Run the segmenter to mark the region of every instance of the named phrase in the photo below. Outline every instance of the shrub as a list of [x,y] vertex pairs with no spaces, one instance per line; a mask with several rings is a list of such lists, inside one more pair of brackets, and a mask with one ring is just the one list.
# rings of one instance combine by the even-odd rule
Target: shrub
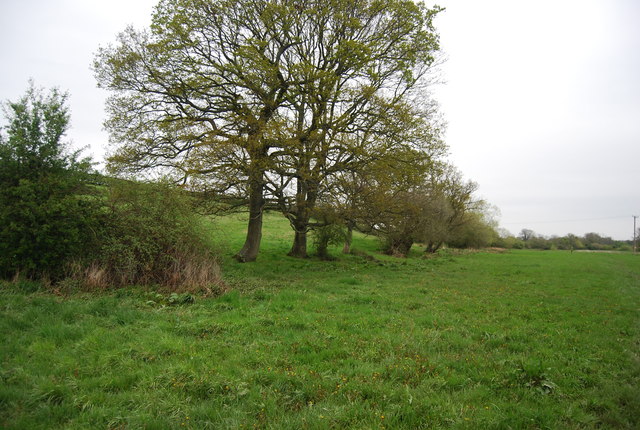
[[463,216],[461,225],[454,229],[450,239],[446,242],[450,247],[457,248],[482,248],[494,243],[498,235],[493,227],[484,217],[482,213],[468,212]]
[[99,245],[96,257],[76,265],[75,276],[80,275],[88,286],[95,288],[107,288],[134,284],[145,285],[155,284],[175,291],[208,288],[222,285],[219,266],[211,251],[205,243],[201,220],[193,211],[188,197],[179,190],[165,184],[144,184],[125,181],[114,181],[108,188],[106,202],[101,215],[103,223],[99,233]]
[[64,261],[84,254],[91,239],[96,220],[94,216],[96,204],[91,184],[91,163],[87,160],[78,160],[78,153],[68,153],[62,140],[69,123],[68,109],[66,105],[67,95],[53,89],[46,96],[31,84],[26,94],[17,102],[4,104],[4,113],[9,125],[4,127],[6,134],[0,132],[0,278],[12,278],[18,274],[25,278],[48,278],[57,279],[63,276]]
[[328,252],[328,245],[340,245],[344,243],[346,238],[347,233],[344,226],[337,224],[328,224],[313,230],[313,242],[317,255],[322,259],[329,259],[331,258]]
[[65,95],[53,88],[46,96],[31,84],[25,96],[17,102],[5,104],[4,109],[8,124],[0,135],[0,278],[49,279],[56,282],[70,275],[69,285],[78,281],[86,286],[103,288],[133,284],[159,284],[172,289],[200,288],[221,285],[219,266],[202,239],[200,219],[195,215],[186,196],[178,190],[167,185],[100,180],[92,171],[90,159],[78,160],[78,153],[68,153],[62,140],[70,121]]
[[524,249],[525,247],[525,242],[518,238],[509,237],[511,238],[507,238],[507,244],[509,244],[505,247],[512,249]]

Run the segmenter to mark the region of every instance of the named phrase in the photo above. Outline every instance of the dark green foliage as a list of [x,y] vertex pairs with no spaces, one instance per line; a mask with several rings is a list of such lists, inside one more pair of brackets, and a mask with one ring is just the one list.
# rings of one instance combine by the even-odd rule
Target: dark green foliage
[[17,102],[5,104],[4,109],[8,125],[4,129],[5,133],[0,134],[0,277],[12,277],[18,274],[25,277],[44,277],[59,278],[63,273],[63,262],[85,251],[88,243],[92,241],[93,213],[95,205],[89,184],[91,163],[87,160],[78,160],[78,153],[67,153],[62,139],[69,125],[68,109],[66,105],[67,95],[53,89],[46,95],[31,84],[26,94]]
[[78,153],[67,153],[62,139],[69,123],[69,114],[66,105],[67,96],[54,89],[46,95],[31,85],[24,97],[15,103],[6,103],[5,110],[7,121],[6,134],[0,134],[0,277],[60,280],[69,274],[72,278],[66,285],[74,285],[105,288],[132,284],[159,284],[173,288],[201,287],[219,284],[219,270],[199,231],[200,219],[194,217],[185,195],[179,191],[163,185],[148,185],[119,181],[113,183],[97,182],[89,160],[78,160]]

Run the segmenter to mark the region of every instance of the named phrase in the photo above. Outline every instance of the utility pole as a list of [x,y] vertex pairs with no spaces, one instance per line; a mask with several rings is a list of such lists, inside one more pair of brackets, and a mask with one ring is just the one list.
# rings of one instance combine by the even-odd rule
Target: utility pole
[[636,219],[639,217],[634,215],[633,214],[634,225],[633,230],[634,234],[633,238],[633,250],[635,254],[637,251],[637,238]]

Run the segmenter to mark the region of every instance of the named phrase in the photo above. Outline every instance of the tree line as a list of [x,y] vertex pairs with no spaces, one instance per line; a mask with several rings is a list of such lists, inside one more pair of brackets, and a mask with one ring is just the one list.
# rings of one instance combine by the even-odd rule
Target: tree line
[[[433,22],[440,9],[409,0],[331,0],[327,1],[299,0],[161,0],[155,8],[150,29],[125,29],[115,44],[98,49],[93,66],[98,85],[109,91],[106,126],[113,146],[107,163],[108,177],[93,170],[91,161],[67,150],[62,139],[69,125],[68,95],[55,89],[47,93],[32,85],[22,99],[4,104],[7,123],[0,135],[0,204],[0,277],[18,276],[64,278],[74,264],[77,275],[97,284],[143,282],[183,282],[176,273],[201,273],[194,278],[210,279],[217,276],[190,206],[209,212],[248,210],[246,241],[235,257],[242,262],[255,261],[260,248],[263,213],[268,210],[280,211],[292,227],[293,239],[289,256],[308,257],[308,236],[311,231],[317,255],[327,257],[328,244],[340,242],[349,253],[353,231],[380,236],[384,252],[404,257],[415,243],[423,244],[425,252],[434,253],[444,245],[480,247],[495,236],[495,225],[487,215],[487,205],[474,197],[477,186],[447,161],[447,147],[442,138],[443,124],[434,101],[429,94],[440,43]],[[197,261],[201,271],[179,265]]]
[[[133,284],[156,284],[175,289],[223,287],[217,260],[207,243],[202,216],[195,211],[212,203],[209,196],[199,190],[186,190],[165,181],[147,183],[109,177],[94,170],[92,160],[70,151],[64,141],[70,119],[67,94],[55,89],[46,92],[32,84],[21,99],[3,104],[6,125],[0,129],[0,279],[41,279],[55,283],[68,282],[91,288],[107,288]],[[480,205],[471,198],[476,184],[463,180],[456,170],[444,163],[430,169],[428,178],[422,168],[380,165],[360,175],[343,175],[333,184],[341,190],[341,194],[321,194],[314,212],[314,243],[319,257],[328,257],[327,245],[341,241],[349,253],[352,233],[357,230],[377,235],[384,239],[385,251],[404,256],[414,242],[424,242],[426,252],[435,252],[445,241],[471,245],[468,237],[479,238]],[[416,178],[401,179],[415,173]],[[389,159],[381,158],[379,162],[389,163]]]
[[512,249],[569,250],[583,250],[606,251],[614,250],[623,251],[633,251],[633,241],[625,241],[615,240],[610,237],[591,232],[580,236],[573,234],[568,234],[564,236],[546,236],[539,234],[532,230],[526,228],[521,230],[519,234],[515,236],[505,231],[501,231],[501,234],[493,242],[494,246],[502,247]]
[[434,100],[428,95],[440,43],[432,21],[440,10],[409,0],[372,1],[368,0],[269,0],[162,0],[155,9],[149,30],[127,29],[119,35],[117,44],[99,49],[93,66],[99,86],[109,91],[107,128],[115,148],[107,164],[112,175],[163,176],[194,192],[211,197],[213,210],[247,207],[249,213],[246,241],[235,257],[241,262],[254,261],[259,253],[264,210],[277,210],[287,218],[294,232],[290,256],[307,257],[308,232],[315,231],[321,255],[327,244],[343,234],[347,251],[353,230],[383,236],[386,252],[404,256],[414,242],[424,242],[432,253],[457,235],[466,223],[483,224],[480,204],[471,196],[476,187],[446,161],[446,146],[442,139],[442,125]]

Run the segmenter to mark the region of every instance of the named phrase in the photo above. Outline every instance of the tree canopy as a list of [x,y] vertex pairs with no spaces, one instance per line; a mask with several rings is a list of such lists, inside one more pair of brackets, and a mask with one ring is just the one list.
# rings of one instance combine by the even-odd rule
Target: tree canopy
[[[117,45],[99,50],[94,66],[99,85],[111,91],[106,125],[117,148],[109,161],[112,169],[132,173],[162,169],[178,181],[247,202],[250,214],[246,242],[237,257],[243,261],[255,260],[260,243],[263,209],[269,196],[289,219],[296,233],[292,255],[306,256],[306,234],[314,205],[331,175],[365,166],[367,157],[384,155],[383,141],[398,145],[418,140],[414,135],[405,140],[396,130],[419,130],[408,125],[427,112],[426,95],[422,91],[439,42],[432,21],[439,8],[429,9],[411,0],[372,1],[368,0],[345,1],[163,0],[156,7],[150,30],[137,31],[129,27],[119,36]],[[435,138],[420,132],[428,140]]]

